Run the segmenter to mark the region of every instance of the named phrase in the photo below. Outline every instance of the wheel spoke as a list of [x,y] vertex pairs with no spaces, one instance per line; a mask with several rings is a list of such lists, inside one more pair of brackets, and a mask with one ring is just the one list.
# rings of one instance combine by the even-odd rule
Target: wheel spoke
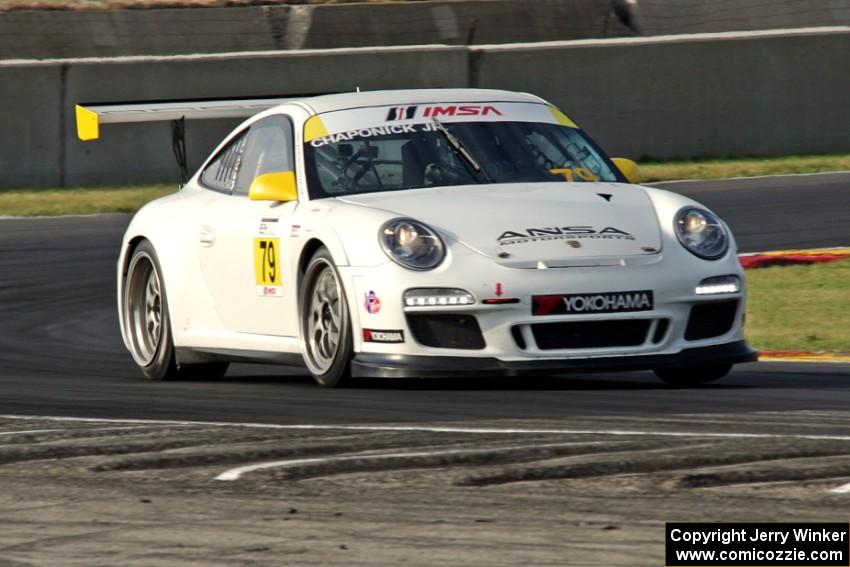
[[335,303],[329,306],[330,318],[329,327],[336,330],[340,330],[341,323],[340,302],[336,301]]
[[331,353],[335,353],[338,343],[339,335],[339,331],[336,329],[329,329],[328,333],[327,333],[330,350]]

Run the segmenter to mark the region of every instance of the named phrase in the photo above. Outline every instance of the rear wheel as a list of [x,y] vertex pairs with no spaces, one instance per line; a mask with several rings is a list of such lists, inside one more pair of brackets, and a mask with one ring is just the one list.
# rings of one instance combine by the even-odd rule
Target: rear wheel
[[305,272],[300,295],[302,351],[306,365],[316,382],[325,387],[337,386],[350,378],[350,363],[353,351],[349,310],[340,278],[329,252],[324,248],[320,248],[311,259]]
[[654,371],[657,377],[666,383],[674,386],[683,387],[694,386],[718,380],[726,376],[732,368],[732,364],[722,364],[718,365],[711,365],[696,367],[659,368]]
[[122,318],[132,356],[144,375],[151,380],[166,380],[221,377],[227,370],[228,362],[177,366],[171,333],[167,299],[161,275],[161,270],[155,250],[149,241],[143,240],[133,251],[123,286],[123,305]]

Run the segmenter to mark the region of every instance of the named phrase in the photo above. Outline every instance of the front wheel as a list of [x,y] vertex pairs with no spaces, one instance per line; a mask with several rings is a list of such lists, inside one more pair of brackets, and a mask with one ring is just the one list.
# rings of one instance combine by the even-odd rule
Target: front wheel
[[349,310],[340,278],[329,252],[324,248],[320,248],[314,255],[310,261],[305,272],[300,292],[302,352],[308,369],[317,383],[326,387],[338,386],[350,377],[350,363],[353,351]]
[[732,364],[721,364],[719,365],[709,365],[697,367],[683,367],[663,368],[655,369],[654,371],[657,377],[664,382],[670,385],[680,387],[685,387],[694,386],[718,380],[726,376],[732,368]]
[[154,380],[166,380],[221,377],[227,371],[228,363],[222,362],[192,365],[177,365],[171,333],[167,299],[156,252],[149,241],[143,240],[133,251],[123,285],[123,302],[122,318],[131,354],[145,377]]

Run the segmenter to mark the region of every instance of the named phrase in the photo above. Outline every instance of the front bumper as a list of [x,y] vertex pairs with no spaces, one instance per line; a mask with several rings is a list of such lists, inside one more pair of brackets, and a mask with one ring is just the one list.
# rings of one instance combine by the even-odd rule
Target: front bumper
[[551,374],[573,372],[592,372],[646,370],[661,368],[732,364],[757,361],[757,353],[741,340],[724,344],[684,349],[676,354],[616,356],[562,359],[549,358],[540,360],[504,361],[494,358],[447,356],[430,356],[395,354],[358,353],[352,361],[351,368],[352,375],[357,377],[406,378],[426,378],[488,376],[514,376]]

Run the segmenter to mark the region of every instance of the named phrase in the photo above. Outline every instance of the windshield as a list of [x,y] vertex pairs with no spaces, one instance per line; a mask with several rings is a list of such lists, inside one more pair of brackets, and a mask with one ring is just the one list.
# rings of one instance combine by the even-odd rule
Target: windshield
[[[473,105],[449,108],[494,110],[483,116],[455,115],[428,116],[428,107],[423,111],[413,107],[381,109],[389,117],[375,125],[359,127],[312,138],[304,144],[308,183],[311,199],[383,191],[489,183],[622,181],[620,174],[596,145],[578,129],[557,122],[558,115],[541,105],[504,103],[500,106]],[[519,106],[543,108],[549,121],[509,120]],[[390,120],[394,116],[415,114],[406,120]],[[527,111],[518,118],[529,118]],[[534,119],[542,115],[535,111]]]

